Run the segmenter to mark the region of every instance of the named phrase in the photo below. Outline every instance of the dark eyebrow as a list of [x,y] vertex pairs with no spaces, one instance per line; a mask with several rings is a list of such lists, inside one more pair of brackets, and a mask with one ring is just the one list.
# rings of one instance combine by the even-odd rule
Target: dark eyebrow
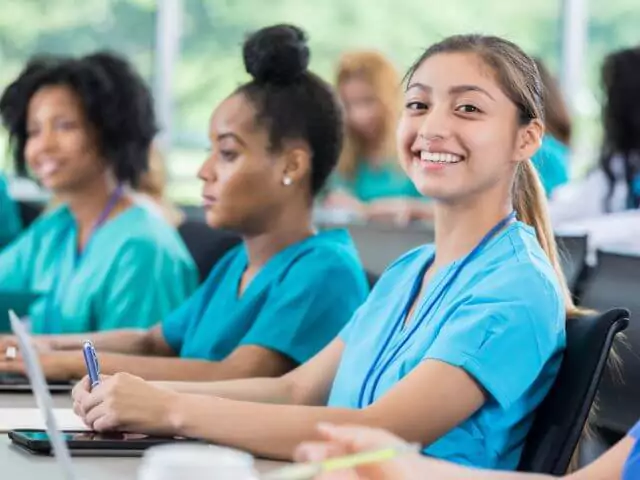
[[[449,94],[458,94],[471,91],[479,92],[484,94],[490,98],[490,99],[495,101],[494,97],[485,90],[478,86],[474,85],[457,85],[449,89]],[[406,91],[413,89],[417,89],[422,91],[426,93],[430,93],[433,89],[429,86],[419,82],[415,82],[408,85]]]
[[408,91],[413,89],[417,89],[423,91],[427,93],[431,92],[431,87],[426,85],[419,82],[414,82],[410,84],[409,84],[406,89],[405,91]]
[[225,139],[228,138],[232,138],[234,139],[243,146],[246,146],[246,142],[241,139],[237,134],[230,132],[226,132],[217,136],[217,141],[220,142]]
[[485,90],[478,86],[474,85],[458,85],[450,88],[449,93],[452,94],[457,94],[472,91],[479,92],[484,94],[490,98],[490,99],[495,101],[494,97]]

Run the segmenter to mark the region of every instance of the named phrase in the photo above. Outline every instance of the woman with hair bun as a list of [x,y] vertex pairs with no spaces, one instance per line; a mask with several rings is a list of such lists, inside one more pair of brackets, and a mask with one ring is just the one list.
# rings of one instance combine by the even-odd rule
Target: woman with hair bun
[[[248,39],[244,47],[245,66],[253,80],[241,86],[214,109],[209,125],[211,152],[197,174],[203,183],[202,194],[208,225],[236,232],[244,241],[218,261],[205,282],[190,299],[155,327],[148,330],[120,330],[91,337],[99,352],[103,373],[130,372],[147,379],[203,381],[233,378],[279,376],[311,358],[336,336],[368,294],[368,285],[354,245],[345,230],[316,232],[312,224],[312,204],[337,162],[342,142],[341,111],[329,85],[307,69],[310,54],[303,32],[293,26],[279,25],[261,30]],[[41,356],[50,377],[83,377],[84,366],[79,349],[83,336],[59,336],[50,338],[45,346],[75,351]]]

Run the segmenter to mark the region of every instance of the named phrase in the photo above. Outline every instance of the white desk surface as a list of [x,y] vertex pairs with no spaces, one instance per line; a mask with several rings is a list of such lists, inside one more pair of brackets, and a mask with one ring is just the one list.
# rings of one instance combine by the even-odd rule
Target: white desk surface
[[[0,434],[0,478],[26,480],[62,480],[62,476],[53,457],[31,455],[13,446],[6,434]],[[95,480],[136,480],[141,458],[137,457],[73,457],[73,461],[80,480],[88,479]],[[35,399],[29,394],[0,393],[0,408],[36,408]],[[71,400],[69,394],[57,394],[53,396],[55,407],[60,408],[71,408]],[[258,471],[263,473],[282,465],[281,463],[262,460],[258,460],[256,464]]]

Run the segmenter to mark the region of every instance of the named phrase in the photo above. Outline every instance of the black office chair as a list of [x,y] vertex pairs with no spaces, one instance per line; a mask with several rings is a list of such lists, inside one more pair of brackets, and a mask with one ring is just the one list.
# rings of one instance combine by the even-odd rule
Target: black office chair
[[[629,328],[625,332],[625,342],[615,341],[615,348],[621,360],[621,370],[622,378],[614,372],[605,372],[598,393],[599,406],[595,421],[597,427],[617,434],[618,438],[622,436],[633,426],[640,416],[640,331],[640,256],[601,251],[597,251],[597,264],[584,284],[580,305],[590,308],[601,310],[617,307],[627,308],[631,312]],[[614,442],[616,437],[611,437]]]
[[553,475],[560,475],[566,472],[573,453],[578,443],[598,388],[615,335],[627,327],[629,312],[623,309],[614,309],[605,313],[567,320],[567,346],[558,376],[550,392],[536,412],[536,417],[526,441],[518,470]]
[[45,206],[42,202],[32,201],[18,201],[17,203],[20,217],[24,228],[28,227],[34,220],[38,218],[43,211]]
[[587,235],[573,236],[556,235],[556,240],[560,257],[560,263],[570,290],[575,296],[578,292],[578,286],[586,267],[587,245]]
[[379,278],[379,276],[372,272],[368,270],[365,270],[366,277],[370,288],[373,289]]
[[204,281],[217,261],[229,250],[240,243],[241,239],[238,235],[228,232],[211,228],[205,223],[201,221],[188,219],[177,228],[198,269],[200,280]]

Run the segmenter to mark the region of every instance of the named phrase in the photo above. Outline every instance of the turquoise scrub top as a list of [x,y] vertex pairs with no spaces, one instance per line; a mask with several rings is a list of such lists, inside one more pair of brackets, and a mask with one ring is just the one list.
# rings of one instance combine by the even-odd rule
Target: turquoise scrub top
[[5,176],[0,173],[0,248],[1,248],[11,242],[19,233],[22,227],[22,223],[20,218],[18,209],[16,204],[9,194],[7,182]]
[[237,348],[244,345],[256,345],[278,352],[301,364],[317,353],[336,336],[367,296],[369,288],[355,248],[347,232],[342,230],[332,230],[323,232],[292,245],[273,256],[264,266],[240,296],[237,291],[248,262],[246,250],[242,244],[229,252],[214,266],[206,281],[186,303],[164,320],[162,325],[164,337],[173,350],[183,358],[207,359],[217,361],[224,359]]
[[331,188],[343,188],[362,201],[367,202],[383,198],[400,197],[423,198],[405,172],[394,162],[392,163],[388,162],[378,166],[373,167],[365,161],[361,161],[358,165],[356,172],[353,179],[345,179],[336,174],[332,179],[331,184]]
[[44,294],[28,308],[33,333],[76,333],[132,327],[146,328],[155,324],[185,301],[197,286],[197,270],[187,250],[175,230],[144,207],[133,206],[107,221],[93,235],[76,265],[77,227],[70,210],[63,205],[35,221],[21,237],[0,254],[0,292],[32,292]]
[[[476,413],[424,449],[424,454],[458,463],[481,468],[514,469],[518,464],[524,441],[532,423],[534,412],[549,390],[559,369],[565,344],[565,312],[562,295],[555,273],[538,242],[533,229],[520,222],[514,222],[492,238],[478,254],[471,259],[447,288],[450,280],[462,258],[436,271],[417,307],[414,322],[424,318],[423,323],[407,341],[396,359],[384,370],[374,394],[374,402],[386,394],[424,360],[438,360],[462,369],[474,378],[486,393],[487,401]],[[426,245],[408,253],[389,267],[376,284],[368,299],[340,335],[346,346],[327,402],[331,407],[359,408],[360,393],[373,360],[398,322],[423,267],[434,255],[434,245]],[[410,330],[396,328],[386,351],[388,356]],[[381,373],[378,369],[366,384],[365,399],[369,399],[374,380]],[[425,310],[438,296],[440,300],[425,318]]]
[[630,430],[629,435],[636,440],[636,441],[628,457],[623,470],[622,476],[622,480],[636,480],[640,478],[640,421]]
[[546,193],[548,198],[556,188],[569,182],[569,157],[570,151],[568,147],[550,135],[545,135],[540,148],[533,157],[532,161],[537,170]]

